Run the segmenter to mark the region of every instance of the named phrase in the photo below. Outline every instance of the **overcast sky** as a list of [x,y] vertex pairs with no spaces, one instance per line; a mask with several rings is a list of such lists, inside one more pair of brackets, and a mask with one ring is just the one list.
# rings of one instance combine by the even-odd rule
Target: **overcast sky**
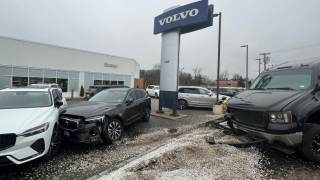
[[[153,29],[154,17],[162,13],[165,9],[177,5],[185,5],[196,0],[49,0],[0,0],[0,35],[10,37],[61,46],[80,49],[136,59],[142,69],[151,69],[154,64],[160,63],[161,41],[161,34],[153,35]],[[221,70],[228,69],[231,74],[238,73],[245,75],[246,50],[241,45],[249,44],[249,78],[255,78],[258,74],[258,61],[254,60],[262,57],[258,53],[290,49],[320,43],[320,0],[221,0],[217,1],[209,0],[209,4],[214,4],[215,13],[222,12]],[[214,18],[214,26],[181,36],[180,66],[184,72],[191,72],[197,65],[203,69],[203,73],[213,79],[216,79],[217,63],[218,18]],[[320,45],[291,51],[271,53],[271,64],[278,64],[284,61],[320,56]]]

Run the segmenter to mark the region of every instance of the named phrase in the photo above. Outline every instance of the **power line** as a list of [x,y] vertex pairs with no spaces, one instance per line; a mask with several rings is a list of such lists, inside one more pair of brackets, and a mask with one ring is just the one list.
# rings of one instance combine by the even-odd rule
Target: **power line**
[[314,46],[320,45],[320,43],[316,43],[318,44],[306,45],[308,46],[299,47],[290,49],[275,51],[269,53],[276,53],[288,51],[300,49],[306,48]]

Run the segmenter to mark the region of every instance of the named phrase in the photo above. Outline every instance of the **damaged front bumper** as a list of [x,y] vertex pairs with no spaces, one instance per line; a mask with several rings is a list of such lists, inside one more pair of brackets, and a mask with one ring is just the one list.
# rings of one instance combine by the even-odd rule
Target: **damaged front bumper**
[[236,121],[231,119],[231,115],[226,113],[225,118],[228,122],[228,124],[232,124],[232,125],[235,129],[239,129],[252,134],[252,135],[260,137],[265,138],[267,139],[269,144],[273,144],[276,142],[280,142],[284,144],[286,146],[291,147],[298,146],[302,141],[302,132],[299,132],[287,134],[273,134],[260,131],[246,127],[240,125],[240,123],[236,123]]
[[98,143],[102,142],[101,135],[100,137],[101,129],[101,125],[97,124],[98,123],[81,124],[78,123],[78,124],[77,128],[69,128],[64,125],[59,124],[60,129],[63,134],[64,139],[80,143],[85,143],[89,144],[94,143]]

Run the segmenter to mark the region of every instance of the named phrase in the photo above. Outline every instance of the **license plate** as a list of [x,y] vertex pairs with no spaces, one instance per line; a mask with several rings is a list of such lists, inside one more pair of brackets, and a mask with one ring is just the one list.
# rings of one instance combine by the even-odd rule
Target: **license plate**
[[64,130],[64,135],[68,137],[70,137],[70,132],[66,130]]

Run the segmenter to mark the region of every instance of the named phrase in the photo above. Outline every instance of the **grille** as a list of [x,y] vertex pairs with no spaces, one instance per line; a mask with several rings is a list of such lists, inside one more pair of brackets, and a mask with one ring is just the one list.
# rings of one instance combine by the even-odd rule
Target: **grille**
[[239,109],[231,108],[231,110],[236,119],[237,120],[245,124],[249,124],[255,126],[263,127],[264,125],[264,111],[255,111],[251,110]]
[[60,117],[59,121],[60,127],[64,128],[62,129],[75,130],[73,131],[78,130],[79,126],[79,123],[80,119],[73,119],[69,117]]
[[14,134],[3,134],[1,135],[0,136],[0,151],[6,149],[7,149],[15,145],[16,141],[16,135]]

